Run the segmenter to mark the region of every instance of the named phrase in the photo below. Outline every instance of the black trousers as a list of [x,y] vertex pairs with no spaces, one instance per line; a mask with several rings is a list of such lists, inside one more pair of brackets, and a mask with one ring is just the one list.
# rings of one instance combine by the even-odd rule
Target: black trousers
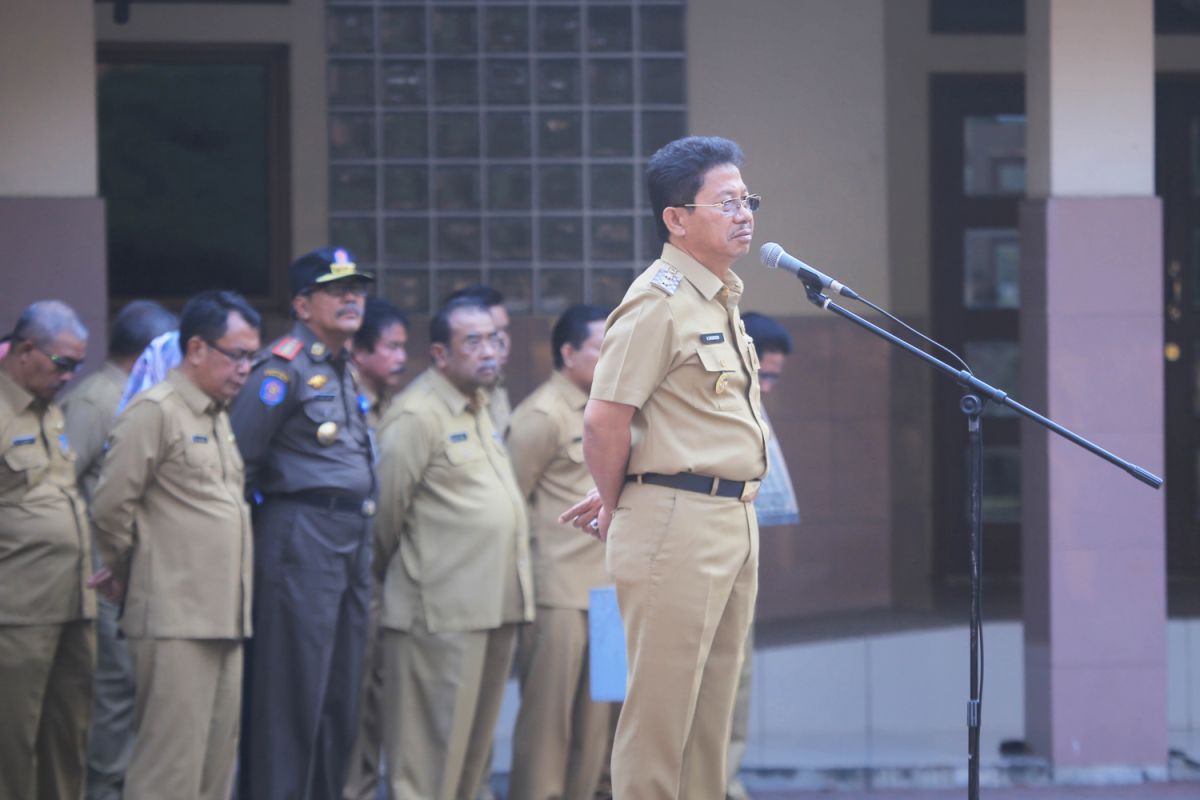
[[336,800],[340,798],[356,730],[356,717],[368,620],[372,545],[370,520],[354,512],[330,511],[281,500],[270,500],[254,512],[255,566],[253,637],[247,644],[238,794],[241,800]]

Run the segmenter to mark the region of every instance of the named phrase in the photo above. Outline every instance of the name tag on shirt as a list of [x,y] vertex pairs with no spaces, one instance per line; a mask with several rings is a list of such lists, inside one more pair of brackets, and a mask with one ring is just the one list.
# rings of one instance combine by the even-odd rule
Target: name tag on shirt
[[468,440],[468,434],[464,432],[458,433],[453,433],[449,435],[449,441],[453,443],[462,442]]
[[13,439],[12,445],[17,446],[32,445],[36,443],[36,436],[27,436],[23,437],[18,437]]
[[192,438],[193,443],[208,443],[208,437],[201,435],[194,435]]
[[700,339],[703,344],[709,345],[721,343],[725,341],[723,333],[719,332],[713,333],[704,333],[700,335]]

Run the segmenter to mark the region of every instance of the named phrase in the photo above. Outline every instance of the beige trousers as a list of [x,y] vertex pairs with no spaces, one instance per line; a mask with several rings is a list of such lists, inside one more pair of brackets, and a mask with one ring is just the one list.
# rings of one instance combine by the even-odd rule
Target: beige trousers
[[129,639],[135,678],[134,744],[123,795],[126,800],[170,798],[174,800],[228,800],[232,789],[240,728],[243,663],[243,648],[241,640]]
[[534,623],[522,627],[517,656],[522,693],[513,739],[513,759],[509,795],[516,800],[592,800],[606,755],[612,704],[592,702],[588,661],[588,613],[582,610],[538,606]]
[[384,745],[389,771],[389,796],[395,800],[473,800],[490,770],[491,745],[515,648],[517,625],[507,624],[492,630],[432,634],[423,630],[406,632],[384,629],[384,704],[383,711]]
[[754,628],[752,624],[747,633],[743,663],[738,680],[727,762],[727,777],[726,800],[749,800],[749,794],[738,776],[747,747],[749,728],[750,704],[752,693],[753,656],[754,648]]
[[18,626],[0,626],[0,800],[77,800],[83,796],[86,768],[87,739],[92,705],[96,645],[94,623],[88,619],[59,624]]
[[627,484],[613,516],[606,553],[608,568],[615,582],[626,637],[629,672],[627,696],[618,723],[611,770],[616,800],[722,800],[726,786],[726,760],[736,689],[757,592],[758,528],[752,504],[657,486]]

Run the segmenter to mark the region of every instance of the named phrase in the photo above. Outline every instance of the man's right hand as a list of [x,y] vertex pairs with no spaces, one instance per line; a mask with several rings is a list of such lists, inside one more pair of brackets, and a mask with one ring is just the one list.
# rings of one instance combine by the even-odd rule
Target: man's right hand
[[120,581],[108,567],[102,567],[88,580],[87,587],[96,590],[105,600],[114,605],[120,605],[124,598],[125,588]]

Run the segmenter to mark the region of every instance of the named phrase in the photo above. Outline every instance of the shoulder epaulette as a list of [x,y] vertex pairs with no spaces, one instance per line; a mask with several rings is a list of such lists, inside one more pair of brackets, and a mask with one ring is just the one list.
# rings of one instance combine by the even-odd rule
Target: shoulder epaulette
[[682,279],[682,275],[674,266],[666,265],[659,269],[650,282],[651,285],[659,289],[669,296],[675,294]]
[[292,360],[300,353],[304,346],[302,341],[294,337],[287,336],[277,342],[270,352],[274,355],[278,356],[288,361]]

